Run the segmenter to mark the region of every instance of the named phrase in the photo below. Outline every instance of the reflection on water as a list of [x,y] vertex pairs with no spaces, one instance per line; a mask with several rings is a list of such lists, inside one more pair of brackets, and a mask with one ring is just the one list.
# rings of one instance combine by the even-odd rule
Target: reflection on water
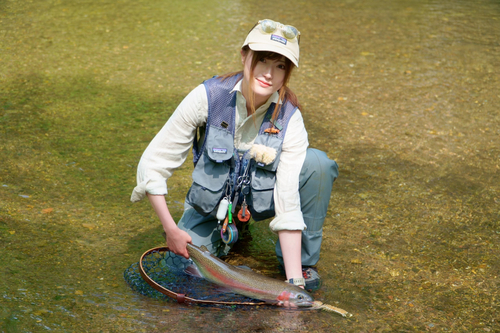
[[[495,311],[498,302],[499,248],[499,133],[500,5],[497,1],[385,1],[357,0],[273,3],[218,1],[121,1],[67,2],[57,0],[42,2],[0,2],[0,199],[0,275],[0,326],[3,332],[113,332],[117,331],[148,332],[175,330],[266,331],[332,330],[347,331],[500,331]],[[297,26],[301,32],[301,64],[291,83],[301,100],[311,145],[326,151],[340,164],[340,176],[336,183],[325,227],[322,257],[319,266],[325,286],[314,296],[355,314],[353,321],[323,313],[275,310],[237,311],[193,308],[145,298],[132,292],[123,281],[122,272],[146,250],[163,243],[160,225],[147,202],[132,205],[128,202],[140,154],[186,93],[207,77],[239,69],[238,48],[253,23],[264,16]],[[277,274],[273,254],[274,237],[263,224],[252,229],[253,239],[235,255],[236,260],[270,274]],[[176,219],[181,215],[183,198],[189,185],[190,162],[169,181],[169,203]]]

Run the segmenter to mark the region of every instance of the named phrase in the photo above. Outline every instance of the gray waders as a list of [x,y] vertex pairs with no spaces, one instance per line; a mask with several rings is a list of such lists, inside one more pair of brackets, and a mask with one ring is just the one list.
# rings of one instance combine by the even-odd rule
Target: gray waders
[[[327,212],[333,183],[338,175],[338,167],[336,162],[329,159],[325,153],[316,149],[309,148],[299,177],[299,190],[302,213],[307,229],[302,232],[302,248],[301,257],[303,266],[313,266],[319,261],[322,238],[322,228]],[[185,211],[178,223],[179,228],[186,231],[192,238],[192,243],[198,246],[204,245],[214,254],[218,256],[226,255],[232,247],[222,242],[218,221],[213,215],[203,216],[185,202]],[[281,247],[278,239],[275,250],[279,262],[283,266]]]

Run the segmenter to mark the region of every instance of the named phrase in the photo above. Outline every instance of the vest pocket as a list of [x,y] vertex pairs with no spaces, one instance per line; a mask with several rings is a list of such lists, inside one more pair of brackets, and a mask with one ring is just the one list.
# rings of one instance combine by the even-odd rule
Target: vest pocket
[[187,202],[199,213],[205,216],[210,214],[216,207],[224,195],[225,185],[228,179],[230,170],[229,161],[225,161],[221,163],[217,163],[211,160],[206,153],[203,153],[195,167],[193,174],[193,183],[186,197]]
[[269,171],[254,164],[252,170],[251,190],[247,199],[249,204],[249,209],[252,215],[252,218],[257,221],[269,218],[275,216],[274,205],[274,198],[275,172]]
[[220,162],[228,160],[233,156],[234,144],[234,140],[231,132],[225,129],[222,129],[214,126],[210,126],[206,144],[206,152],[212,161]]

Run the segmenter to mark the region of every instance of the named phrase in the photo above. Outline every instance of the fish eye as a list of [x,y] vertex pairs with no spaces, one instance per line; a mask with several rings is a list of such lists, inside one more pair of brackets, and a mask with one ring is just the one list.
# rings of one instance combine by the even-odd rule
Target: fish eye
[[304,296],[302,295],[298,295],[298,297],[296,297],[300,300],[303,300],[304,298]]

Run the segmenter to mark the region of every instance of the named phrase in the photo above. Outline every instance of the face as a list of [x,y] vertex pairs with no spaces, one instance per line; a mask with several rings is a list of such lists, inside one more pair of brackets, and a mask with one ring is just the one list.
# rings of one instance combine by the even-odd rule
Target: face
[[255,53],[250,50],[245,54],[242,50],[242,60],[244,67],[244,77],[242,83],[242,93],[248,101],[247,91],[249,84],[255,95],[255,106],[258,107],[264,103],[271,95],[282,87],[286,72],[286,65],[285,56],[274,60],[263,58],[259,59],[253,71],[253,78],[250,74],[251,70],[252,59]]

